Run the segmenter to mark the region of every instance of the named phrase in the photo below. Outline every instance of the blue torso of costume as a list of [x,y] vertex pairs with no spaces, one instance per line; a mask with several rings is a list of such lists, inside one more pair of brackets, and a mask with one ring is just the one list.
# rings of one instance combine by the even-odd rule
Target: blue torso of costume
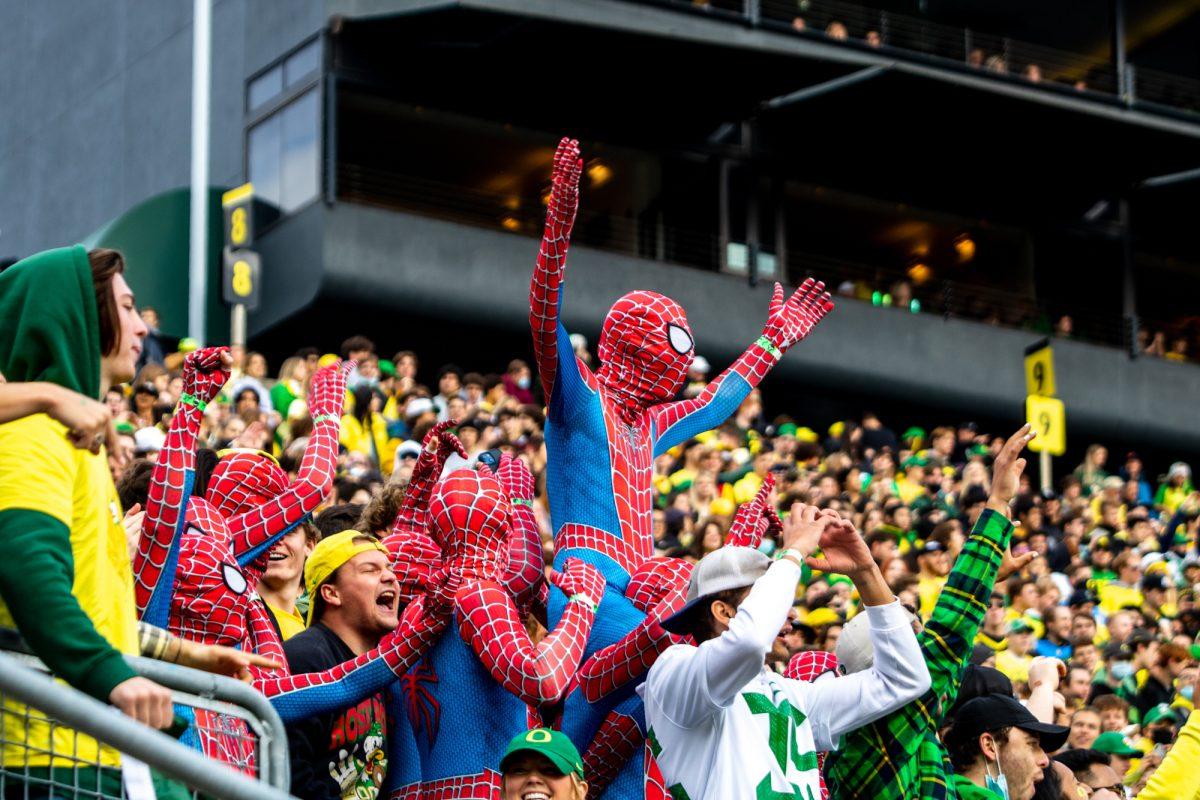
[[470,647],[459,635],[456,619],[421,661],[405,676],[409,715],[421,764],[422,779],[427,793],[440,782],[463,776],[473,776],[496,770],[510,740],[518,732],[527,729],[529,721],[528,706],[495,681]]

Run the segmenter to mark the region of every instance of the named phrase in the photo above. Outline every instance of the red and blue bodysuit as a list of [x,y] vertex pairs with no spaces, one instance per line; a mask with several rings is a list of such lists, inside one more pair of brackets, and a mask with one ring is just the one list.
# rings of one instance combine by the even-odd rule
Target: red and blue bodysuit
[[[538,718],[537,709],[560,700],[577,670],[595,617],[595,602],[604,589],[598,569],[574,558],[549,578],[569,598],[558,625],[536,645],[525,628],[525,611],[514,597],[523,593],[506,587],[512,518],[518,511],[511,498],[532,499],[532,478],[521,463],[506,456],[496,477],[485,471],[455,470],[435,487],[428,509],[428,533],[441,549],[445,560],[433,574],[435,587],[426,598],[431,605],[452,607],[455,625],[442,635],[408,677],[406,690],[411,691],[409,711],[422,766],[424,800],[461,800],[465,798],[500,799],[501,785],[497,768],[513,730],[523,730]],[[467,729],[452,727],[463,721],[471,721]]]
[[[143,620],[197,642],[251,649],[287,665],[270,613],[254,594],[270,548],[316,506],[332,478],[334,460],[319,446],[311,458],[306,451],[298,486],[228,520],[214,504],[191,494],[194,477],[195,446],[203,411],[229,377],[221,361],[225,348],[208,348],[189,354],[184,365],[184,392],[152,475],[145,521],[134,562],[136,599]],[[369,653],[321,673],[300,675],[255,670],[254,686],[268,696],[285,722],[346,707],[387,686],[407,670],[436,638],[449,620],[425,613],[421,598],[406,608],[400,626]],[[197,710],[195,726],[185,740],[213,757],[247,771],[253,767],[251,743],[244,730],[217,715]],[[327,438],[336,446],[339,412],[345,384],[345,371],[333,366],[314,375],[311,405],[319,424],[334,425]],[[320,445],[315,434],[309,446]],[[230,530],[234,521],[240,536]]]
[[[695,398],[674,402],[694,355],[693,337],[683,310],[674,300],[650,291],[634,291],[618,299],[604,319],[598,350],[601,367],[594,373],[574,355],[566,329],[560,322],[567,250],[578,201],[578,184],[582,165],[577,142],[563,138],[556,153],[544,235],[532,279],[530,320],[539,371],[546,398],[547,487],[555,544],[555,565],[574,557],[596,566],[606,578],[605,592],[586,651],[587,657],[624,641],[626,646],[611,668],[638,671],[638,676],[614,676],[611,682],[631,691],[653,659],[637,655],[628,637],[646,618],[646,609],[637,607],[628,589],[643,569],[654,569],[651,527],[653,459],[668,449],[724,422],[792,345],[804,338],[834,306],[822,283],[808,280],[787,300],[777,283],[762,336]],[[590,708],[566,709],[563,728],[582,750],[612,709],[606,703],[589,703]],[[551,588],[547,618],[553,625],[564,611],[566,596]],[[658,652],[671,642],[663,636],[653,646]],[[613,797],[635,797],[627,787]]]

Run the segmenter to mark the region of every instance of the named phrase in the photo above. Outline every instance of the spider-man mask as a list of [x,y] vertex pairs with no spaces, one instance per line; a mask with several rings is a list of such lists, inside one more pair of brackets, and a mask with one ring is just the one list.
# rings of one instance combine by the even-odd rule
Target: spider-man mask
[[423,532],[412,530],[393,534],[383,539],[382,543],[388,550],[391,557],[393,571],[397,579],[399,596],[402,604],[406,605],[427,589],[433,572],[441,563],[441,551],[435,541]]
[[229,547],[229,532],[223,518],[203,499],[191,498],[187,508],[187,530],[181,539],[176,586],[171,605],[171,617],[180,634],[204,643],[234,646],[242,642],[246,634],[246,608],[257,581],[239,567]]
[[221,457],[211,475],[205,497],[224,517],[230,518],[262,505],[280,494],[288,488],[288,477],[273,458],[256,450],[235,450]]
[[683,384],[694,353],[694,342],[684,311],[678,303],[655,292],[640,290],[623,295],[610,309],[603,324],[598,350],[602,365],[597,374],[601,383],[614,392],[647,406],[673,399]]
[[508,525],[509,501],[497,479],[490,475],[460,468],[435,485],[428,509],[428,532],[440,546],[448,562],[452,562],[463,576],[494,579],[501,575],[505,566]]

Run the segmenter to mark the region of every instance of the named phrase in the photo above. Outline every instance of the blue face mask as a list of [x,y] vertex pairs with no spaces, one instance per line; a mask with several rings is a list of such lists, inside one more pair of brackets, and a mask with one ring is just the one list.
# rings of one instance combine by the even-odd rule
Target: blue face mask
[[1002,800],[1010,800],[1010,796],[1006,778],[1000,766],[999,756],[997,750],[997,775],[993,778],[990,772],[990,768],[985,764],[985,788],[1002,798]]
[[1179,690],[1179,694],[1189,701],[1193,701],[1194,690],[1194,686],[1189,684],[1183,687]]
[[528,389],[530,385],[530,377],[524,376],[515,381],[520,389]]
[[1116,661],[1111,667],[1110,671],[1114,678],[1119,680],[1123,680],[1133,675],[1134,671],[1132,663],[1128,661]]

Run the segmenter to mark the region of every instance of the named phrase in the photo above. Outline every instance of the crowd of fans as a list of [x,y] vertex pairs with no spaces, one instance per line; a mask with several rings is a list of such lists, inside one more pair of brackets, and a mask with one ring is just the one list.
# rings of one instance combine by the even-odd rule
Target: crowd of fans
[[[1042,492],[1024,474],[1012,488],[1013,532],[963,675],[940,700],[948,706],[946,741],[960,797],[992,797],[967,786],[1002,797],[1179,797],[1180,773],[1168,767],[1174,748],[1194,759],[1200,744],[1192,715],[1200,662],[1200,558],[1197,554],[1200,502],[1187,463],[1172,463],[1157,477],[1132,451],[1116,457],[1097,443],[1076,469]],[[797,502],[838,516],[860,531],[888,587],[914,615],[918,628],[937,614],[969,533],[996,502],[993,467],[1007,440],[970,423],[898,433],[870,412],[815,431],[801,414],[767,415],[760,390],[754,390],[727,422],[654,458],[652,531],[657,553],[696,563],[724,545],[736,513],[772,481],[771,506],[785,515]],[[450,420],[472,467],[487,450],[519,456],[537,479],[536,511],[548,563],[553,552],[544,483],[543,408],[528,363],[514,358],[503,373],[467,372],[452,363],[432,369],[408,349],[384,359],[369,339],[352,335],[335,354],[302,347],[273,371],[262,353],[233,351],[233,377],[205,410],[199,444],[210,449],[248,448],[273,454],[293,478],[314,426],[306,404],[311,375],[323,365],[353,359],[333,489],[314,516],[278,553],[286,590],[264,578],[263,590],[289,636],[304,637],[314,598],[304,596],[310,573],[334,574],[338,552],[388,559],[369,537],[387,532],[427,432]],[[136,376],[105,365],[101,372],[126,381],[105,387],[104,404],[117,425],[109,462],[121,500],[131,550],[136,544],[148,476],[185,389],[180,367],[188,342],[177,353],[157,340],[157,316],[149,309],[125,327],[148,330]],[[782,672],[798,654],[834,653],[863,603],[851,578],[806,567],[773,666]],[[371,636],[351,647],[355,622],[336,623],[344,608],[315,604],[327,631],[351,631],[322,651],[307,637],[311,671],[369,650],[396,617],[372,606]],[[0,406],[68,419],[71,411],[63,402],[14,406],[21,385],[10,383]],[[153,724],[144,704],[164,701],[146,681],[132,701],[111,695],[112,703]],[[696,396],[712,376],[709,363],[694,358],[682,394]],[[594,362],[586,340],[575,334],[570,343],[584,363]],[[777,528],[758,547],[770,557],[781,544]],[[221,669],[237,674],[247,665],[225,653]],[[305,558],[320,558],[322,567],[306,569]],[[86,424],[71,417],[70,431]],[[98,440],[75,442],[96,449]]]
[[[1200,507],[1188,464],[1172,463],[1165,474],[1153,478],[1135,452],[1113,459],[1103,446],[1094,445],[1083,463],[1051,492],[1039,492],[1025,476],[1012,512],[1016,527],[1011,553],[1025,564],[995,588],[970,663],[997,669],[1010,681],[1016,697],[1028,701],[1039,687],[1052,686],[1053,721],[1071,727],[1067,763],[1080,776],[1111,762],[1121,782],[1135,792],[1146,784],[1190,713],[1200,650],[1194,643],[1200,628],[1194,585],[1200,584],[1200,563],[1195,546]],[[926,619],[988,497],[990,464],[1005,440],[970,423],[897,434],[873,414],[841,421],[818,433],[791,416],[765,416],[761,393],[755,390],[727,423],[655,459],[653,530],[658,554],[695,561],[722,546],[737,508],[754,497],[769,474],[775,477],[778,508],[800,502],[838,511],[862,531],[891,588],[900,599]],[[261,353],[235,353],[236,370],[224,400],[209,407],[205,432],[208,446],[271,449],[294,472],[308,428],[304,401],[306,378],[324,359],[353,358],[359,363],[349,382],[353,400],[343,421],[338,477],[327,511],[374,532],[420,451],[420,440],[439,420],[456,419],[458,434],[472,459],[494,448],[521,454],[537,476],[545,465],[541,407],[532,393],[530,367],[516,358],[502,375],[466,372],[452,363],[424,373],[417,354],[406,350],[382,360],[371,341],[358,336],[347,339],[337,355],[306,347],[284,361],[273,379]],[[178,372],[148,363],[131,387],[114,387],[108,397],[124,447],[133,458],[153,459],[180,389]],[[840,575],[807,575],[795,604],[787,656],[807,650],[832,651],[857,605],[850,580]],[[709,377],[710,365],[696,358],[684,394],[696,394]],[[553,550],[544,495],[536,505],[548,556]],[[1061,660],[1063,673],[1037,665],[1039,655]],[[591,362],[586,340],[573,338],[578,357]],[[762,547],[769,554],[777,543],[768,537]]]

